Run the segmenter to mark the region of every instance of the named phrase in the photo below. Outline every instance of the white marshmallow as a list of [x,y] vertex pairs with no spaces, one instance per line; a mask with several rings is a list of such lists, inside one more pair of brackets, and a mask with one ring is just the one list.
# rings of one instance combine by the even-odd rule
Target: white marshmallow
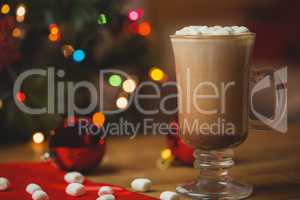
[[32,194],[36,191],[41,190],[43,189],[38,185],[34,183],[31,183],[27,185],[25,190],[26,190],[27,193]]
[[77,197],[80,196],[84,195],[85,193],[85,188],[82,184],[78,183],[71,183],[66,187],[65,191],[68,195]]
[[48,194],[45,192],[41,190],[36,190],[38,191],[33,192],[32,197],[33,200],[48,200],[49,198]]
[[169,191],[164,191],[166,192],[162,192],[160,196],[160,199],[163,200],[179,200],[179,195],[177,193]]
[[131,186],[134,191],[143,192],[149,191],[151,189],[151,185],[152,183],[150,179],[144,178],[136,178],[138,179],[134,179],[131,183]]
[[175,35],[234,35],[241,34],[249,32],[249,29],[244,26],[226,26],[222,27],[222,26],[221,26],[218,25],[209,27],[205,26],[188,26],[176,31]]
[[4,191],[8,189],[10,187],[10,183],[8,179],[4,177],[0,177],[0,191]]
[[107,194],[103,195],[97,198],[96,200],[115,200],[116,199],[114,195],[110,194]]
[[65,174],[64,179],[67,183],[78,183],[82,184],[84,182],[85,178],[81,173],[77,172],[73,171],[75,172],[69,172]]
[[108,186],[103,186],[99,188],[98,193],[99,196],[107,194],[113,194],[114,192],[112,188]]

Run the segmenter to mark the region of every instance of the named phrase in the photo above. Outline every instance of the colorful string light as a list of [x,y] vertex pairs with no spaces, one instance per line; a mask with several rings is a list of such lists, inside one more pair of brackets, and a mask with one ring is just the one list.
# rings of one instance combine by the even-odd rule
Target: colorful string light
[[36,144],[40,144],[44,142],[45,138],[44,134],[40,132],[35,132],[37,133],[34,133],[32,138],[34,143]]
[[129,20],[133,21],[137,21],[140,17],[140,13],[136,10],[131,10],[128,12],[128,16]]
[[149,74],[152,80],[157,81],[162,81],[164,77],[165,76],[163,71],[160,69],[156,67],[154,67],[150,69],[150,73]]
[[105,121],[105,115],[101,112],[96,112],[98,113],[94,113],[92,117],[92,120],[93,124],[97,126],[98,127],[102,127]]
[[52,42],[56,42],[60,40],[60,31],[58,26],[56,25],[58,24],[53,24],[55,23],[49,25],[49,32],[48,39]]
[[74,48],[70,45],[63,45],[62,48],[62,52],[65,58],[66,58],[70,57],[73,53],[74,52]]
[[132,92],[136,89],[136,85],[137,85],[135,81],[132,79],[128,79],[124,81],[122,87],[124,91],[128,93]]
[[19,5],[16,11],[16,15],[19,16],[25,16],[26,13],[26,9],[24,5]]
[[4,4],[1,8],[1,13],[4,14],[8,14],[10,11],[10,6],[8,4]]
[[146,22],[141,22],[143,23],[139,24],[138,29],[138,33],[142,36],[146,36],[150,35],[151,31],[151,27],[150,23]]
[[116,74],[112,75],[111,75],[108,80],[108,82],[111,86],[118,87],[122,84],[122,80],[121,76],[120,76]]
[[97,20],[98,24],[103,25],[103,24],[107,24],[108,20],[107,21],[107,16],[104,14],[100,14]]
[[119,97],[116,102],[116,106],[121,109],[125,109],[128,105],[128,101],[126,97]]
[[24,36],[24,31],[21,29],[17,27],[15,28],[14,28],[12,32],[12,36],[16,38],[23,38]]
[[85,58],[85,54],[83,50],[79,49],[77,49],[77,50],[73,52],[73,60],[76,62],[82,62]]
[[16,95],[16,100],[18,100],[20,102],[24,102],[26,100],[26,96],[24,92],[18,92]]

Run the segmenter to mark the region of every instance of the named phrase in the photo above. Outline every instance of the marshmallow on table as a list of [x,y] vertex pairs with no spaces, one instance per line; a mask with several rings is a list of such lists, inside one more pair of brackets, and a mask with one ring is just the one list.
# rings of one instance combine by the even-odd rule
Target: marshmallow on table
[[75,172],[69,172],[65,174],[64,179],[67,183],[80,183],[80,184],[84,182],[85,178],[81,173],[77,172],[73,171]]
[[32,197],[33,200],[49,200],[49,197],[47,193],[41,190],[36,190],[38,191],[33,192]]
[[107,194],[113,194],[114,192],[112,188],[108,186],[103,186],[99,188],[98,193],[99,196]]
[[82,184],[78,183],[71,183],[66,187],[65,191],[68,195],[77,197],[80,196],[84,195],[85,193],[85,188]]
[[131,183],[131,186],[134,191],[143,192],[149,191],[151,189],[151,185],[152,183],[150,179],[144,178],[136,178],[138,179],[134,179]]
[[164,191],[166,192],[162,192],[160,196],[160,199],[163,200],[179,200],[179,195],[177,193],[169,191]]
[[96,200],[115,200],[116,199],[114,195],[110,194],[107,194],[103,195],[97,198]]
[[41,190],[43,189],[38,185],[34,183],[31,183],[27,185],[25,190],[26,190],[27,193],[32,194],[36,191]]
[[3,177],[0,177],[0,191],[4,191],[8,189],[10,185],[10,183],[8,179]]

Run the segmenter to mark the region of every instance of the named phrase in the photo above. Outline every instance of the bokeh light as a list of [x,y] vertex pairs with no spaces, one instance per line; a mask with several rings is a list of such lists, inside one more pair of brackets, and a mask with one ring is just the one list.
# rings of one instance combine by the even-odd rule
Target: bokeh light
[[17,27],[15,28],[14,28],[12,32],[12,36],[16,38],[20,38],[24,37],[24,31],[21,29]]
[[122,87],[124,91],[129,93],[134,91],[136,89],[136,85],[137,85],[135,81],[132,79],[128,79],[124,81]]
[[16,95],[16,100],[18,100],[20,102],[24,102],[26,98],[26,96],[24,92],[18,92]]
[[55,42],[59,41],[60,37],[59,38],[59,34],[51,34],[51,32],[48,36],[48,38],[51,42]]
[[92,117],[92,120],[93,124],[99,127],[102,127],[105,121],[105,115],[101,112],[96,112],[98,113],[94,113]]
[[129,24],[128,27],[128,32],[132,34],[134,34],[138,33],[138,28],[139,28],[137,23],[135,22],[133,22]]
[[111,75],[108,80],[108,81],[111,86],[118,87],[122,84],[122,80],[121,76],[120,76],[116,74],[112,75]]
[[20,23],[24,21],[25,20],[25,16],[24,15],[22,16],[16,16],[16,21]]
[[24,16],[26,13],[26,9],[24,5],[20,5],[20,7],[19,5],[16,11],[16,15],[19,16]]
[[168,148],[161,151],[161,158],[165,160],[173,159],[172,158],[172,151]]
[[154,68],[150,69],[150,73],[149,73],[152,80],[156,81],[160,81],[163,80],[164,76],[164,72],[160,69],[156,67],[152,67]]
[[4,4],[1,8],[1,13],[4,14],[8,14],[10,10],[10,6],[8,4]]
[[143,36],[148,36],[151,32],[151,27],[150,23],[146,22],[141,22],[143,23],[139,24],[138,31],[139,34]]
[[85,54],[83,50],[79,49],[73,52],[73,60],[77,62],[82,62],[85,58]]
[[59,30],[57,26],[54,27],[53,26],[50,30],[50,33],[55,35],[59,33]]
[[62,52],[64,56],[64,57],[68,58],[69,57],[73,54],[74,50],[74,48],[70,45],[63,45],[62,48]]
[[39,144],[44,142],[45,138],[44,134],[40,132],[35,132],[37,133],[34,133],[32,138],[34,143]]
[[103,25],[103,24],[107,24],[107,16],[105,14],[101,14],[99,15],[97,20],[98,24]]
[[140,17],[140,13],[136,10],[130,10],[128,13],[128,17],[131,21],[135,21],[139,19]]
[[128,101],[126,97],[119,97],[116,102],[116,106],[121,109],[125,109],[128,105]]

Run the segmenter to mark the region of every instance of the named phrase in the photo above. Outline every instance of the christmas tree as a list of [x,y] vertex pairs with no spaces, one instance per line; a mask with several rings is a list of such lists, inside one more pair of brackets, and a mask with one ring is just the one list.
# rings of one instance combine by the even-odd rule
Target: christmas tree
[[[130,74],[130,81],[136,84],[146,76],[151,65],[147,37],[151,32],[151,24],[144,19],[144,12],[140,7],[130,6],[130,2],[122,0],[95,0],[87,1],[83,0],[65,1],[54,0],[46,1],[33,0],[24,2],[18,2],[2,1],[0,5],[1,9],[0,22],[0,124],[1,131],[0,141],[11,139],[29,139],[34,132],[41,132],[47,135],[51,129],[55,128],[67,115],[67,111],[51,113],[34,115],[22,112],[15,104],[15,100],[34,108],[46,107],[49,100],[47,85],[48,81],[46,76],[29,76],[22,85],[21,90],[14,95],[13,90],[14,83],[20,73],[33,68],[43,69],[54,68],[55,73],[60,74],[55,78],[64,83],[70,82],[89,81],[95,85],[99,85],[99,70],[110,69],[118,69]],[[110,98],[105,101],[108,107],[126,107],[126,98],[133,90],[121,88],[126,78],[113,74],[106,81],[104,91]],[[81,90],[76,95],[76,106],[81,107],[87,107],[92,97],[87,91]],[[105,116],[107,120],[115,120],[117,115]],[[62,101],[66,104],[66,99],[56,99],[58,94],[54,93],[56,101]],[[135,108],[130,108],[124,113],[130,113],[135,112]],[[91,115],[100,110],[95,109]]]

